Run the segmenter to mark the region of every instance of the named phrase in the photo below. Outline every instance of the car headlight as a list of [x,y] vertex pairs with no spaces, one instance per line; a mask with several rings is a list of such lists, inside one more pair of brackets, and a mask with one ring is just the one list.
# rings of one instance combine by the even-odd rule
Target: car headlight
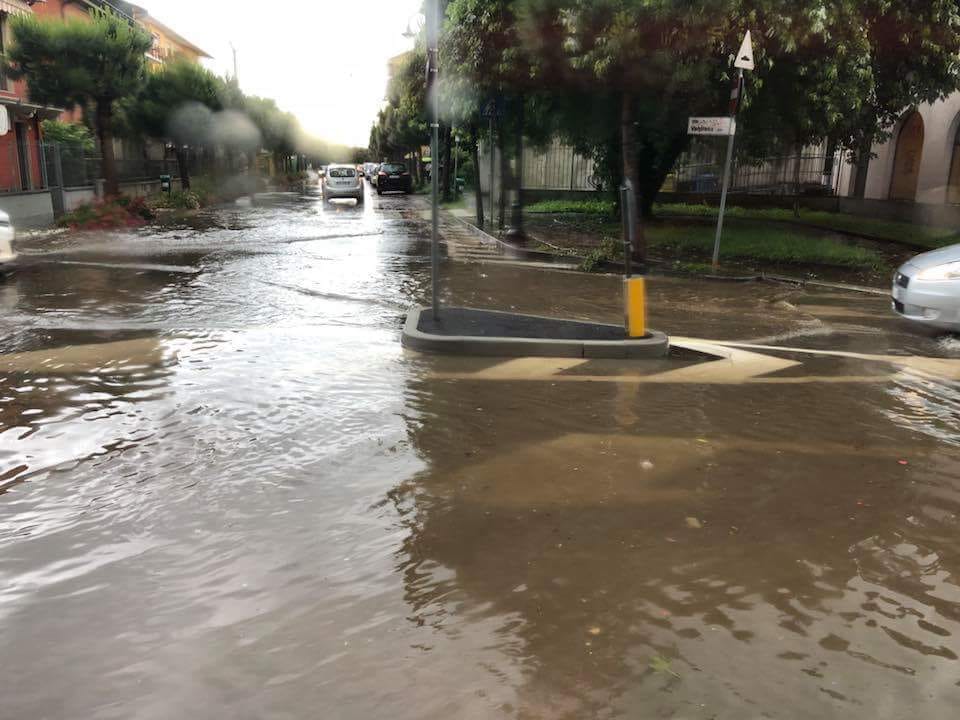
[[915,276],[917,280],[938,281],[960,279],[960,261],[956,261],[923,269]]

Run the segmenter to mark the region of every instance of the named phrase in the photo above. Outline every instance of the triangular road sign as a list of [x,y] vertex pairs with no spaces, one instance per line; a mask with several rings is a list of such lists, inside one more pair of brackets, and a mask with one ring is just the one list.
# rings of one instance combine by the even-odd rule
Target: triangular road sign
[[755,66],[750,31],[748,30],[745,35],[735,60],[734,67],[749,70],[753,70]]

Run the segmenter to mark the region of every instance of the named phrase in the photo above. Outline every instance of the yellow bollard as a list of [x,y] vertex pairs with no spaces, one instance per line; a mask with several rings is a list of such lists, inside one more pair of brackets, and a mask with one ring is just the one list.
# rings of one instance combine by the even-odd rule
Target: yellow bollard
[[628,337],[634,338],[646,336],[646,302],[645,281],[644,277],[630,277],[624,279],[624,292],[625,326]]

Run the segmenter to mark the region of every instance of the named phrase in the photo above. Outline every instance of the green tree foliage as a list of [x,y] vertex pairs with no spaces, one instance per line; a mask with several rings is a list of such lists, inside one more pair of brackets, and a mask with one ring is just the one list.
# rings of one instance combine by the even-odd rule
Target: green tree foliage
[[425,72],[426,54],[422,44],[402,59],[388,85],[386,106],[378,115],[377,121],[371,130],[369,149],[373,157],[380,160],[401,158],[409,154],[419,154],[419,148],[429,142],[429,126],[426,112],[426,91]]
[[182,59],[167,64],[155,72],[149,73],[139,94],[125,104],[125,115],[134,130],[146,136],[172,142],[175,147],[182,189],[191,189],[187,148],[214,143],[212,111],[221,110],[221,86],[224,82],[200,65]]
[[957,88],[960,45],[960,2],[951,0],[591,0],[452,0],[448,12],[448,56],[453,62],[449,71],[465,75],[457,101],[470,112],[470,99],[496,91],[525,95],[528,132],[560,135],[594,156],[612,188],[625,176],[633,178],[646,212],[677,157],[687,146],[686,121],[689,116],[726,114],[733,72],[731,62],[746,28],[752,30],[757,68],[749,73],[746,98],[739,124],[743,142],[754,152],[828,139],[850,150],[884,138],[894,120],[908,107],[943,96]]
[[70,107],[79,105],[93,108],[93,118],[103,157],[103,170],[107,194],[119,194],[119,187],[113,148],[115,103],[133,94],[142,86],[145,72],[145,52],[152,46],[152,38],[145,30],[108,10],[91,9],[89,22],[78,20],[40,20],[33,16],[17,16],[11,23],[13,43],[9,53],[9,73],[16,78],[28,77],[30,98],[37,103]]
[[94,139],[90,129],[82,123],[73,123],[49,119],[41,122],[42,134],[45,142],[53,142],[60,143],[71,148],[77,148],[89,152],[93,151],[95,147]]

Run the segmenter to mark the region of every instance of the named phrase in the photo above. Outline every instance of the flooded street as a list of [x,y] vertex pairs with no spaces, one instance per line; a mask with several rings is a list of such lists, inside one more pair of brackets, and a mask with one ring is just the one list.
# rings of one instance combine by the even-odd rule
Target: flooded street
[[[650,281],[650,324],[678,340],[670,361],[458,358],[414,354],[399,346],[403,314],[429,296],[429,229],[418,197],[369,197],[365,206],[323,206],[318,197],[283,194],[133,233],[57,239],[26,250],[27,263],[0,286],[0,718],[394,718],[948,718],[960,700],[960,341],[919,333],[892,316],[888,298],[829,288],[657,278]],[[498,262],[444,261],[445,302],[620,323],[620,278]],[[704,361],[705,340],[730,357]]]

